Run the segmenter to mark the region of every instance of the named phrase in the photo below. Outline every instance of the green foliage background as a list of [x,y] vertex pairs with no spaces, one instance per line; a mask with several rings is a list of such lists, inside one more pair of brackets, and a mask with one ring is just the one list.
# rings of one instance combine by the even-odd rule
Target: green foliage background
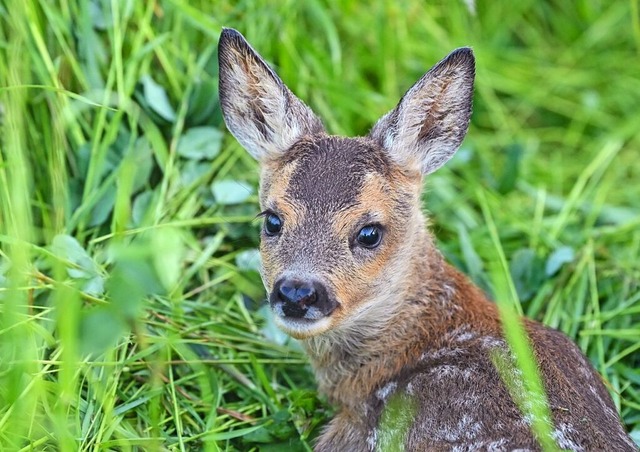
[[257,271],[257,166],[224,129],[217,102],[217,38],[222,26],[237,27],[275,68],[293,91],[315,109],[333,134],[362,135],[432,65],[457,46],[472,45],[478,59],[475,104],[469,136],[453,161],[426,182],[425,205],[445,255],[495,298],[513,300],[517,310],[571,335],[603,375],[636,443],[640,440],[640,85],[640,21],[638,0],[458,1],[380,1],[367,4],[351,0],[263,1],[1,0],[0,13],[0,449],[4,450],[306,450],[332,410],[315,394],[313,378],[298,347],[275,330],[265,314],[263,289]]

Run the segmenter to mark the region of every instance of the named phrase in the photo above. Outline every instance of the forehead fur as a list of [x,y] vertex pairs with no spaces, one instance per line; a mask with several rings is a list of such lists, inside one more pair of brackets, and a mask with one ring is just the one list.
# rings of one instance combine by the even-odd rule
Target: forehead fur
[[[339,210],[356,204],[366,179],[374,173],[386,178],[393,172],[392,164],[384,150],[371,140],[363,138],[348,138],[324,136],[304,139],[295,144],[277,164],[281,168],[295,167],[290,175],[284,195],[292,201],[313,208],[322,206],[330,210]],[[279,184],[278,180],[273,180],[273,184]]]

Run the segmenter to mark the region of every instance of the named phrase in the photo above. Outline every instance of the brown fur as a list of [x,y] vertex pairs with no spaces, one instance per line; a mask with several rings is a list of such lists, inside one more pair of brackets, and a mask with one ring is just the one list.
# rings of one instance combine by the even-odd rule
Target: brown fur
[[[316,443],[317,451],[372,451],[386,446],[392,439],[380,423],[391,399],[401,396],[412,402],[403,415],[412,416],[408,428],[397,437],[406,450],[484,450],[541,449],[531,429],[531,420],[523,415],[512,397],[525,397],[510,350],[504,340],[497,307],[463,275],[446,263],[436,248],[419,205],[423,176],[437,169],[451,157],[466,134],[471,108],[474,62],[470,49],[458,49],[421,78],[405,95],[396,108],[379,120],[368,137],[351,139],[329,136],[319,128],[320,122],[302,102],[298,101],[236,31],[224,30],[220,43],[220,91],[223,111],[228,127],[262,164],[260,205],[283,221],[279,233],[262,235],[263,280],[270,296],[276,322],[288,333],[301,340],[314,368],[319,388],[340,410]],[[634,450],[602,381],[578,348],[561,334],[527,319],[524,324],[534,349],[549,401],[553,437],[559,448],[578,450]],[[310,280],[333,302],[325,314],[306,317],[311,308],[286,311],[277,307],[286,302],[274,287],[283,280],[290,284]],[[372,249],[357,244],[358,231],[373,224],[380,229],[382,240]],[[304,303],[322,303],[318,295]]]

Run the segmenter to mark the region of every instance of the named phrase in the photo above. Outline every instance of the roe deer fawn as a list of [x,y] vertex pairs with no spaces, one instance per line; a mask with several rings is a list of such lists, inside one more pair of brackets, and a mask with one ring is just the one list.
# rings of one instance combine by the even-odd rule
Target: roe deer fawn
[[[315,450],[344,452],[382,449],[387,433],[379,427],[382,414],[392,396],[403,395],[412,401],[411,420],[397,447],[407,450],[537,450],[541,447],[531,429],[531,418],[522,415],[491,359],[494,352],[509,353],[496,306],[462,274],[444,261],[425,225],[420,201],[423,177],[438,169],[454,154],[466,134],[470,118],[475,67],[474,56],[469,48],[456,49],[411,87],[393,110],[381,118],[366,137],[348,138],[327,135],[321,121],[285,85],[238,31],[224,28],[219,41],[219,95],[226,127],[261,165],[260,201],[264,223],[261,239],[262,275],[275,321],[288,334],[300,340],[310,358],[320,389],[340,410],[321,435]],[[552,419],[547,420],[558,448],[578,450],[635,450],[601,379],[577,347],[564,335],[531,320],[523,320],[543,378]]]

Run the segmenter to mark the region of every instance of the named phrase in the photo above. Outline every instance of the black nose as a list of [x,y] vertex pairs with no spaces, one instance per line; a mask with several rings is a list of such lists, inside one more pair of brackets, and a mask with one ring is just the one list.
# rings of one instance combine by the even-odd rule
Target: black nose
[[316,290],[312,284],[306,281],[284,280],[277,289],[280,300],[289,303],[297,303],[306,306],[316,303]]
[[328,300],[327,292],[323,285],[315,281],[289,278],[279,280],[275,283],[271,298],[272,304],[281,306],[282,312],[284,316],[298,318],[303,318],[312,306],[316,308],[315,313],[316,317],[320,312],[325,315],[329,313],[333,310],[334,304]]

